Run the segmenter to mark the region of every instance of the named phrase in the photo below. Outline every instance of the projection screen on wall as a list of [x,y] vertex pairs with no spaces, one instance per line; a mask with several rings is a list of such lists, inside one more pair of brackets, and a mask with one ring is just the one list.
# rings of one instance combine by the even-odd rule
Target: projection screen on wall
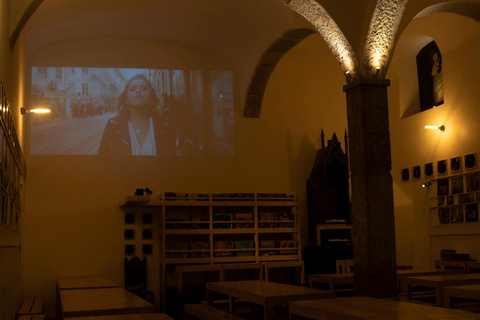
[[[122,141],[127,145],[136,144],[127,133],[137,132],[139,147],[148,144],[153,145],[149,137],[153,134],[156,147],[153,152],[142,153],[149,155],[187,156],[218,155],[232,156],[234,152],[233,85],[232,71],[106,68],[60,67],[32,67],[31,107],[48,107],[52,112],[48,114],[36,114],[31,117],[30,129],[30,155],[98,155],[107,123],[125,119],[125,129],[116,130],[127,132]],[[155,119],[161,119],[161,123],[153,126],[158,132],[150,133],[149,129],[142,135],[141,130],[136,127],[133,118],[131,129],[125,110],[120,116],[119,111],[130,107],[130,103],[122,103],[121,95],[130,79],[139,74],[143,75],[152,86],[157,99],[154,107]],[[164,145],[160,145],[158,135],[161,130],[162,136],[161,141],[169,141]],[[128,154],[139,154],[132,151],[128,150]],[[152,127],[153,121],[148,128]]]

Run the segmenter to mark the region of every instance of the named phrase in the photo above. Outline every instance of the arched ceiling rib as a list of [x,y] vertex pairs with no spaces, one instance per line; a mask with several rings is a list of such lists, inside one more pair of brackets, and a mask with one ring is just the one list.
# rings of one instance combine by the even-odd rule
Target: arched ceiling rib
[[344,35],[335,22],[320,4],[313,0],[278,0],[286,5],[304,17],[314,25],[317,30],[324,39],[332,51],[337,60],[340,63],[343,73],[347,74],[347,78],[355,78],[358,72],[358,63],[353,49]]

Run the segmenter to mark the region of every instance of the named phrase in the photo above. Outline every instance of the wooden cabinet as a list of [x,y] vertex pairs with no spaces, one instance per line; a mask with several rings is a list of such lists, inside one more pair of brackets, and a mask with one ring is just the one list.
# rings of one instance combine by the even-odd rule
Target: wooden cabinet
[[128,196],[120,206],[126,212],[152,210],[158,214],[159,236],[158,249],[160,273],[160,294],[163,298],[166,287],[174,287],[174,266],[185,264],[209,264],[226,263],[301,260],[300,232],[296,198],[293,194],[275,194],[253,193],[229,194],[187,194],[165,193],[152,200],[147,196]]
[[317,242],[317,246],[318,246],[334,243],[342,243],[350,245],[352,240],[352,225],[342,224],[317,224],[316,227]]

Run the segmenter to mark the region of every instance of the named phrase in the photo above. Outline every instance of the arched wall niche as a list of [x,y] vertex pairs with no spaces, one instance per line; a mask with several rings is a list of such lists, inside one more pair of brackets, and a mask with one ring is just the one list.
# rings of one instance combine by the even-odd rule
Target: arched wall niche
[[[411,116],[420,112],[420,104],[418,94],[418,79],[416,63],[416,55],[425,45],[434,40],[437,44],[442,54],[446,53],[453,48],[476,34],[480,30],[480,25],[476,20],[458,14],[441,12],[429,15],[422,15],[414,19],[404,31],[398,41],[391,65],[392,71],[397,74],[399,80],[399,118],[405,118]],[[447,58],[443,62],[446,69],[452,68]],[[444,103],[449,104],[447,96]],[[448,73],[445,80],[448,84]]]

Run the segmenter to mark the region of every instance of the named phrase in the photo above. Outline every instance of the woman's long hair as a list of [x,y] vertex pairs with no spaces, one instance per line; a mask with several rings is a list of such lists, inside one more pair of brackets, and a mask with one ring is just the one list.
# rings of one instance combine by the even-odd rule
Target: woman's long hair
[[129,79],[125,86],[123,92],[119,95],[118,100],[118,115],[126,119],[130,119],[130,107],[127,102],[128,102],[127,92],[130,84],[133,80],[137,79],[141,79],[145,81],[150,91],[150,100],[148,104],[149,112],[151,115],[157,112],[159,104],[159,100],[156,94],[155,90],[153,86],[147,78],[142,74],[137,74]]

